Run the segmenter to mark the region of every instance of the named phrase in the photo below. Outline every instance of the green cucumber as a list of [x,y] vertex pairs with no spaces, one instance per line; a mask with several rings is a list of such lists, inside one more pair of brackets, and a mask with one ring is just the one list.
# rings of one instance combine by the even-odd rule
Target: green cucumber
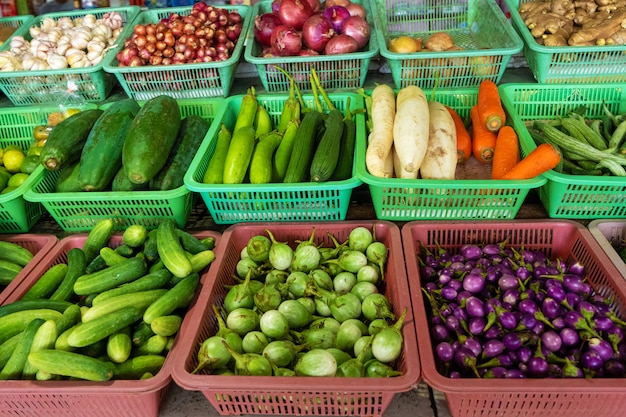
[[122,164],[131,183],[142,184],[149,182],[164,166],[177,137],[181,122],[181,115],[177,101],[168,95],[160,95],[147,101],[139,111],[129,129],[122,151]]
[[164,263],[165,267],[175,276],[181,278],[187,276],[192,273],[192,265],[187,257],[176,232],[176,227],[175,222],[171,219],[164,219],[159,225],[157,229],[157,248],[160,260]]
[[29,354],[33,340],[38,329],[46,321],[40,318],[36,318],[29,322],[21,334],[21,338],[11,356],[0,372],[0,380],[16,379],[20,379],[22,375],[24,367],[27,362],[27,358]]
[[183,177],[206,135],[210,127],[210,123],[199,116],[195,115],[188,115],[181,123],[176,142],[164,166],[154,178],[150,182],[150,189],[155,190],[169,190],[178,188],[184,185]]
[[138,309],[142,312],[153,302],[165,294],[169,290],[162,288],[135,292],[115,296],[90,307],[82,316],[82,322],[84,323],[92,321],[105,315],[112,314],[121,309],[127,307],[132,306]]
[[113,219],[107,218],[98,221],[89,232],[82,248],[85,254],[87,264],[89,264],[99,253],[101,249],[107,245],[114,231],[114,223]]
[[66,193],[83,192],[82,188],[78,180],[78,174],[80,167],[80,160],[70,164],[62,169],[56,181],[55,186],[55,192],[60,193]]
[[74,296],[73,287],[78,277],[84,274],[87,266],[85,254],[81,248],[71,248],[67,253],[67,271],[63,279],[50,297],[50,300],[62,300],[66,301],[71,299]]
[[89,274],[103,269],[107,267],[108,266],[102,257],[98,254],[91,262],[89,262],[85,270],[85,273]]
[[61,317],[56,320],[56,324],[57,332],[59,335],[80,322],[81,318],[81,307],[77,304],[72,304],[64,310]]
[[53,128],[45,144],[41,149],[40,160],[46,169],[53,171],[58,170],[80,159],[83,147],[92,128],[99,117],[103,114],[103,110],[99,109],[89,109],[77,113],[63,120]]
[[123,166],[118,170],[111,183],[111,190],[115,192],[140,191],[145,191],[149,189],[149,182],[142,184],[135,184],[130,181]]
[[311,162],[315,148],[315,145],[320,128],[323,124],[322,114],[314,109],[305,114],[297,130],[297,139],[294,143],[283,182],[286,183],[295,183],[307,181]]
[[356,140],[356,123],[350,118],[345,118],[343,122],[344,123],[344,127],[341,140],[341,143],[337,165],[331,177],[332,180],[339,181],[345,180],[351,178],[353,174],[354,152]]
[[199,273],[210,264],[215,260],[215,253],[211,250],[207,250],[194,254],[187,253],[188,258],[192,266],[192,272],[196,272]]
[[166,269],[162,269],[150,273],[133,281],[112,289],[100,293],[93,298],[92,302],[92,306],[96,306],[108,299],[125,294],[156,289],[164,287],[171,277],[173,275]]
[[144,322],[151,324],[153,320],[160,316],[169,315],[178,308],[186,306],[191,300],[199,283],[200,278],[197,273],[192,273],[183,279],[170,289],[163,295],[151,304],[145,311],[143,315]]
[[[30,348],[29,353],[32,353],[44,349],[53,349],[58,335],[56,322],[53,320],[47,320],[39,326],[33,338]],[[37,370],[28,360],[24,365],[22,373],[22,379],[35,379]]]
[[206,170],[201,181],[206,184],[222,184],[223,180],[224,166],[228,150],[232,136],[232,134],[225,124],[222,124],[220,130],[217,135],[215,147],[213,154],[210,159]]
[[78,181],[84,191],[102,191],[108,188],[116,174],[122,166],[122,150],[128,130],[140,108],[136,101],[130,97],[112,103],[102,114],[95,123],[89,134],[83,147],[80,159],[80,166],[78,176]]
[[55,342],[54,348],[57,350],[70,351],[74,351],[77,349],[70,345],[68,341],[69,337],[75,328],[81,325],[80,320],[73,325],[63,331],[59,331],[59,334]]
[[173,335],[177,333],[181,326],[182,322],[182,317],[178,315],[164,315],[154,319],[150,325],[153,332],[157,335],[168,337]]
[[130,258],[125,257],[117,253],[113,248],[107,247],[102,247],[99,254],[105,262],[108,267],[113,266]]
[[107,381],[111,379],[113,375],[113,371],[111,367],[101,360],[78,353],[52,349],[46,349],[28,354],[28,361],[35,367],[45,372],[58,375],[92,381]]
[[62,317],[62,313],[55,310],[44,308],[32,309],[14,312],[6,315],[0,318],[0,343],[4,342],[13,336],[23,331],[28,324],[35,319],[40,319],[47,320],[51,319],[56,320]]
[[138,346],[142,344],[149,338],[155,334],[152,330],[150,325],[142,321],[136,325],[133,330],[131,339],[134,346]]
[[339,158],[342,134],[344,129],[343,116],[339,110],[333,109],[328,114],[324,123],[325,127],[324,133],[317,146],[310,167],[310,179],[314,182],[323,182],[328,180],[332,175],[336,167]]
[[74,304],[67,301],[60,300],[38,299],[27,300],[22,299],[0,306],[0,318],[15,312],[36,309],[48,309],[55,310],[61,313]]
[[209,243],[208,241],[204,241],[185,231],[177,228],[176,233],[183,247],[183,249],[189,253],[194,254],[207,250],[213,249],[214,243]]
[[163,353],[168,343],[168,337],[155,334],[149,338],[143,343],[141,345],[137,346],[134,352],[137,355],[151,355],[149,354],[158,355]]
[[108,337],[118,331],[132,324],[141,319],[143,313],[137,308],[130,306],[114,311],[115,313],[102,316],[88,322],[83,322],[73,329],[67,340],[69,345],[73,347],[85,347]]
[[130,331],[129,326],[109,336],[107,343],[107,356],[113,363],[123,363],[130,357],[132,350],[132,342],[130,336]]
[[79,295],[88,295],[105,291],[117,287],[117,286],[134,280],[143,276],[148,269],[144,260],[138,257],[132,257],[120,263],[89,274],[84,274],[77,279],[74,285],[74,292]]
[[20,342],[22,337],[23,332],[20,332],[3,342],[0,346],[0,369],[2,369],[6,364],[15,350],[15,349]]
[[5,285],[3,286],[9,285],[22,270],[23,268],[22,266],[12,262],[4,260],[0,260],[0,285]]
[[[147,229],[144,225],[140,224],[134,224],[127,226],[123,233],[122,241],[127,248],[131,249],[130,254],[133,252],[132,248],[137,248],[143,245],[149,233]],[[118,249],[122,247],[122,245],[115,250],[119,253]],[[119,254],[125,255],[121,253]]]
[[157,229],[154,229],[149,232],[146,240],[143,246],[143,253],[149,263],[152,263],[159,260],[159,257],[157,245]]
[[21,300],[28,300],[49,298],[57,289],[65,277],[69,268],[66,263],[60,263],[54,265],[47,269],[22,297]]
[[139,379],[146,373],[157,374],[165,362],[165,356],[159,355],[142,355],[138,356],[135,356],[124,362],[116,365],[113,371],[116,379]]
[[34,256],[32,252],[26,248],[16,243],[5,241],[0,240],[0,260],[8,261],[19,265],[23,267],[27,265],[33,258]]

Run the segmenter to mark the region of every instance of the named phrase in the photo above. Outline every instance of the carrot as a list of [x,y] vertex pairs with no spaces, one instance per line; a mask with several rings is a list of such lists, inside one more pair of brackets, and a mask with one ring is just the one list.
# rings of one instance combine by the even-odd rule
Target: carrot
[[498,132],[492,163],[492,179],[499,179],[516,165],[520,160],[519,140],[516,132],[511,126],[505,125]]
[[396,111],[395,94],[390,86],[382,84],[375,87],[372,93],[372,111],[370,115],[372,123],[372,129],[368,137],[368,145],[366,151],[366,166],[371,175],[378,177],[392,177],[394,172],[389,172],[386,168],[385,162],[391,150],[394,141],[393,132],[393,127]]
[[487,130],[482,124],[479,117],[477,106],[473,106],[470,112],[470,116],[472,121],[472,153],[477,160],[484,163],[488,163],[492,161],[497,137],[496,133]]
[[472,153],[472,144],[471,137],[463,121],[457,112],[453,109],[447,106],[446,108],[450,114],[454,122],[456,130],[457,158],[457,163],[463,163],[471,157]]
[[504,125],[506,118],[497,86],[493,81],[487,80],[483,80],[479,85],[477,100],[477,104],[481,121],[487,130],[494,132],[496,132]]
[[553,145],[546,143],[542,143],[499,179],[510,179],[514,180],[529,179],[533,178],[545,172],[554,168],[559,164],[561,157],[559,152]]

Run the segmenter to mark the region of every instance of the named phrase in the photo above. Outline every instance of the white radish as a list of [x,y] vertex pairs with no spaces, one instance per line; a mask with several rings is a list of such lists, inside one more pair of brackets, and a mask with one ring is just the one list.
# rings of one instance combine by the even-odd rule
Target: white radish
[[400,178],[408,178],[417,179],[420,167],[425,156],[428,144],[429,128],[430,121],[428,103],[426,96],[422,89],[416,86],[407,86],[400,90],[397,95],[396,102],[396,112],[393,127],[393,137],[394,145],[401,167]]
[[432,100],[429,105],[430,122],[428,144],[426,154],[420,168],[420,177],[426,179],[455,179],[457,161],[456,130],[454,122],[450,114],[443,104]]
[[395,94],[391,87],[387,85],[382,84],[376,86],[372,92],[372,114],[370,115],[372,122],[372,130],[369,135],[366,153],[366,167],[372,176],[387,178],[392,177],[393,172],[388,170],[385,163],[390,153],[393,142],[393,126],[395,115]]

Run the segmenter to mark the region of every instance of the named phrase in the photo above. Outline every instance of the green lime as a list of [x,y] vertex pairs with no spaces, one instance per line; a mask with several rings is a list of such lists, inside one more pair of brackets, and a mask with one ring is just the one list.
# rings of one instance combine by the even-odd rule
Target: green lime
[[0,190],[4,189],[7,185],[8,181],[10,177],[5,175],[0,174]]
[[22,163],[20,167],[20,171],[23,173],[30,174],[40,165],[40,159],[39,155],[28,155],[30,156],[26,156]]
[[17,173],[13,175],[12,175],[10,179],[8,180],[7,185],[7,186],[16,188],[20,186],[22,184],[29,178],[29,174],[25,173]]
[[3,189],[0,193],[1,194],[6,194],[15,190],[18,187],[13,187],[7,186],[7,187]]

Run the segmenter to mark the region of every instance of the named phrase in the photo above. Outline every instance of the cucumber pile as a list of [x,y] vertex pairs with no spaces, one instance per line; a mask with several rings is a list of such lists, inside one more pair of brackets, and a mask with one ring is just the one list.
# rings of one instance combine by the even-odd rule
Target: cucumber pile
[[30,250],[15,243],[0,240],[0,292],[15,279],[15,278],[29,262],[33,259],[34,255]]
[[53,380],[72,378],[96,381],[115,379],[137,379],[151,377],[159,371],[180,327],[186,310],[195,295],[202,271],[216,258],[213,251],[215,240],[211,237],[200,239],[176,227],[174,221],[166,220],[149,233],[142,225],[132,225],[125,229],[120,242],[110,246],[114,225],[113,220],[107,219],[97,223],[87,236],[82,247],[72,247],[41,275],[19,300],[0,307],[0,380],[14,379]]

